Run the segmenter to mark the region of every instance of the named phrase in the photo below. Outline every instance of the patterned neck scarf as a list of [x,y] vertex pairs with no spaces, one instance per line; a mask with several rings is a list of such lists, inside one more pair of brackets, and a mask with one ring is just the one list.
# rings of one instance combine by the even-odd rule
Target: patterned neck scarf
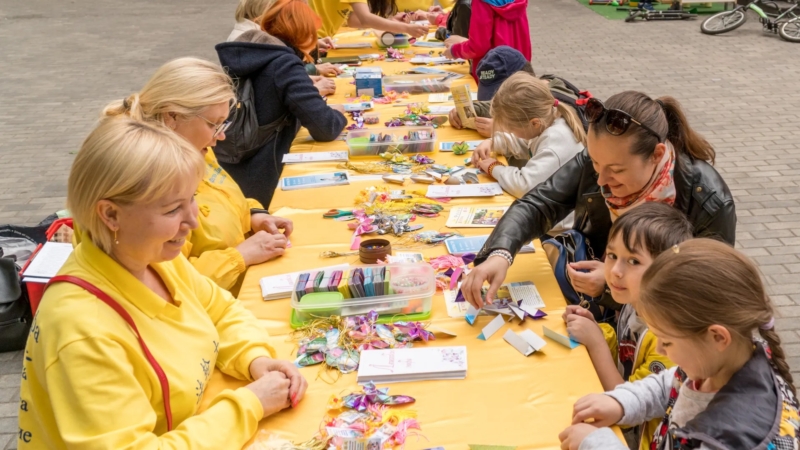
[[666,150],[651,179],[641,190],[637,192],[624,197],[614,197],[607,186],[602,186],[601,191],[610,212],[612,222],[629,210],[645,202],[661,202],[673,206],[675,201],[676,191],[674,181],[675,153],[674,148],[670,142],[666,141]]

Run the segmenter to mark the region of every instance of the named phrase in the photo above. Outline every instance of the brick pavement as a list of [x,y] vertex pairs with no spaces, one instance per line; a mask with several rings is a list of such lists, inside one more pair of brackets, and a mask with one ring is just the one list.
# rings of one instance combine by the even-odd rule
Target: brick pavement
[[[746,25],[729,35],[714,37],[701,35],[698,22],[628,23],[606,20],[573,0],[531,0],[529,9],[535,68],[538,73],[556,73],[604,98],[625,89],[639,89],[653,95],[674,95],[684,104],[692,124],[718,148],[718,167],[736,196],[739,221],[738,246],[758,262],[781,315],[777,321],[792,367],[800,374],[800,257],[800,162],[797,75],[800,71],[800,47],[763,33],[753,16]],[[64,205],[64,190],[69,167],[74,154],[105,103],[137,90],[159,65],[171,58],[192,55],[215,60],[213,45],[227,37],[236,1],[202,0],[161,2],[150,0],[66,0],[55,3],[42,0],[0,0],[0,149],[0,161],[7,175],[0,179],[0,223],[33,224]],[[0,449],[16,448],[18,393],[21,354],[0,354]]]

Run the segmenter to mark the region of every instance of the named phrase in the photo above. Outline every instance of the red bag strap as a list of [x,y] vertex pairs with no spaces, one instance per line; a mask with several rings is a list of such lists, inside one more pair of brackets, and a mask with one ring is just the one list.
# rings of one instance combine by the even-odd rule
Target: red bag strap
[[146,358],[156,373],[162,389],[164,406],[168,431],[172,431],[172,419],[168,379],[164,371],[149,350],[142,337],[133,319],[127,311],[116,301],[94,285],[80,278],[66,275],[54,276],[45,286],[45,290],[54,283],[65,282],[79,286],[94,295],[109,306],[123,318],[133,330],[138,340]]

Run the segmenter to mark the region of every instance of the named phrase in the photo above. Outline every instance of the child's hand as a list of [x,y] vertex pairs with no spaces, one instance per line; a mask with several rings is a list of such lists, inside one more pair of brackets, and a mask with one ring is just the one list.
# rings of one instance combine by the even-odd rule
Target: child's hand
[[325,96],[334,94],[336,89],[336,85],[334,80],[323,78],[314,83],[315,87],[319,90],[321,96]]
[[418,10],[412,13],[411,12],[411,16],[413,21],[417,21],[426,20],[428,16],[428,11]]
[[478,168],[480,161],[490,158],[492,149],[491,140],[485,140],[479,144],[473,152],[471,159],[472,164]]
[[443,56],[444,56],[449,59],[455,59],[453,56],[451,50],[450,52],[450,48],[448,48],[444,51]]
[[444,41],[445,45],[448,49],[454,45],[460,43],[467,41],[468,39],[458,35],[452,35]]
[[598,428],[589,424],[582,423],[580,424],[572,425],[564,430],[558,435],[561,442],[561,450],[578,450],[581,444],[586,437]]
[[592,419],[592,425],[596,427],[604,427],[616,424],[623,418],[624,411],[619,402],[610,396],[603,394],[590,394],[577,400],[573,408],[573,424],[580,424]]
[[325,63],[321,64],[318,64],[315,66],[319,74],[325,76],[335,76],[341,74],[343,71],[337,66],[330,63]]
[[475,119],[476,127],[476,131],[483,137],[487,138],[491,137],[493,124],[493,119],[484,117],[476,117]]
[[597,297],[603,294],[605,287],[604,264],[602,261],[587,260],[572,263],[567,266],[567,271],[573,286],[576,291],[593,297]]
[[441,13],[435,12],[430,12],[425,14],[427,15],[422,19],[419,20],[427,19],[428,22],[432,25],[437,25],[437,19],[440,14]]
[[452,126],[457,129],[462,129],[463,127],[461,123],[460,118],[455,107],[450,111],[449,116],[449,121],[451,125]]
[[428,12],[433,13],[443,13],[444,11],[442,7],[438,5],[433,6],[429,7]]
[[410,14],[403,12],[399,12],[394,16],[394,20],[401,22],[408,23],[412,20],[412,16]]
[[593,320],[576,314],[572,314],[566,317],[567,330],[570,337],[574,340],[584,345],[589,349],[593,349],[598,345],[606,345],[605,339],[599,325]]
[[573,314],[581,316],[596,322],[596,321],[592,313],[587,309],[579,305],[568,305],[563,315],[562,314],[562,319],[566,322],[568,316]]
[[477,164],[477,167],[486,174],[491,176],[491,173],[489,173],[489,167],[492,163],[496,162],[496,159],[492,158],[481,159]]

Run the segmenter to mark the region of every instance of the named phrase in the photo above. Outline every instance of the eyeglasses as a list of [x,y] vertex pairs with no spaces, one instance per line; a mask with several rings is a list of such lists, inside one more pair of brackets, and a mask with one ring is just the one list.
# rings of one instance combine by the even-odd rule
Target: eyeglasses
[[221,123],[222,124],[217,124],[209,120],[201,115],[197,115],[204,120],[209,124],[215,127],[214,135],[211,137],[216,138],[223,133],[231,126],[232,122],[231,120],[227,120]]
[[633,118],[629,113],[615,109],[607,109],[601,101],[595,98],[590,98],[585,106],[585,113],[590,123],[598,123],[604,116],[606,119],[606,129],[611,135],[618,136],[623,135],[628,129],[632,122],[658,138],[659,143],[665,141],[657,132]]

